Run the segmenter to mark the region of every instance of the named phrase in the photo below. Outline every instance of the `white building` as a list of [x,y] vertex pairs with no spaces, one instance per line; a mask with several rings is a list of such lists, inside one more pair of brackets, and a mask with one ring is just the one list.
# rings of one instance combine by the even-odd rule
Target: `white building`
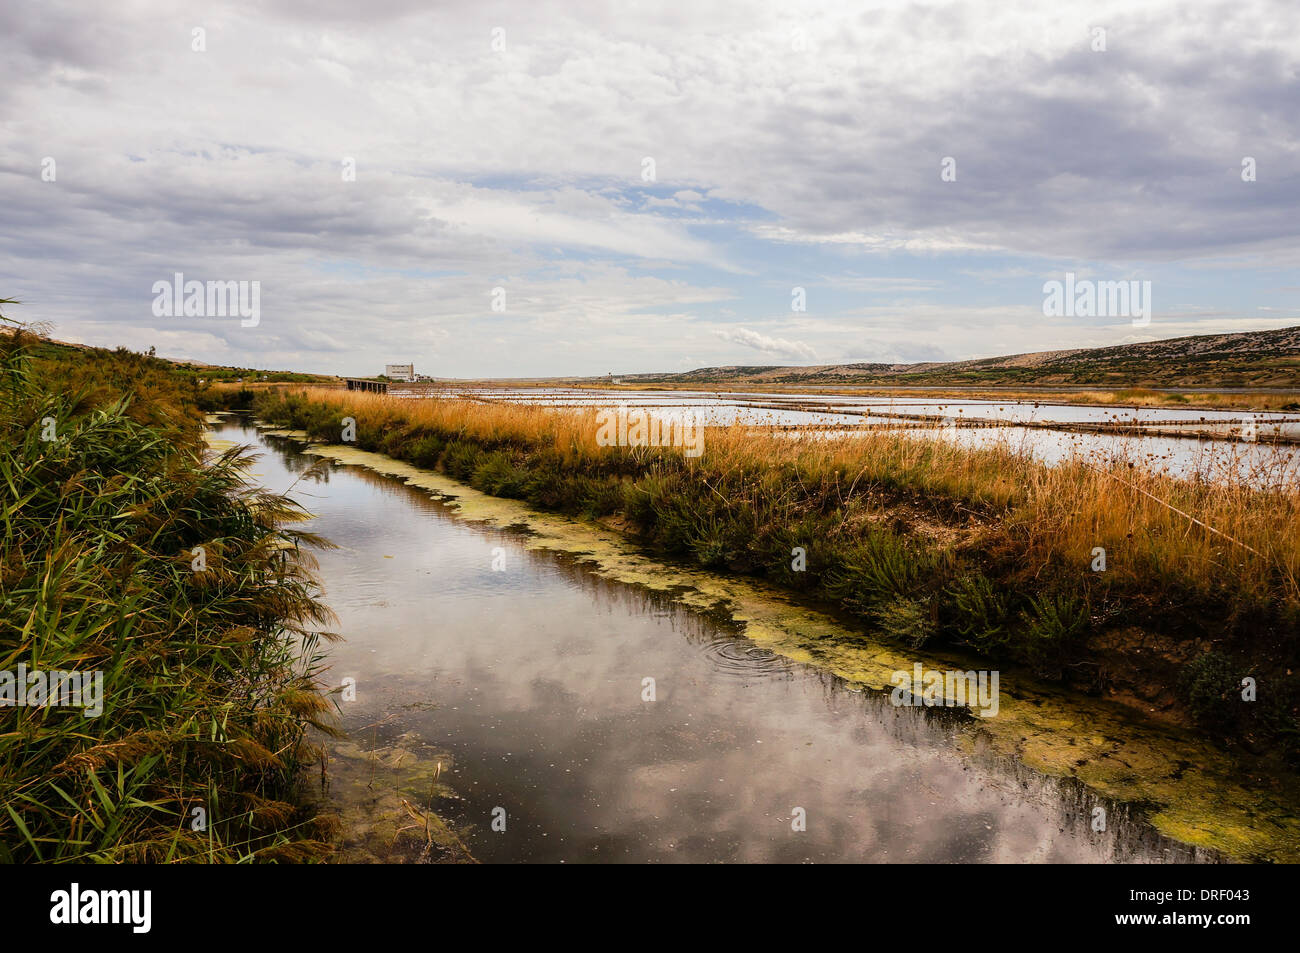
[[385,366],[384,376],[392,381],[411,382],[415,381],[416,377],[412,364],[391,364]]

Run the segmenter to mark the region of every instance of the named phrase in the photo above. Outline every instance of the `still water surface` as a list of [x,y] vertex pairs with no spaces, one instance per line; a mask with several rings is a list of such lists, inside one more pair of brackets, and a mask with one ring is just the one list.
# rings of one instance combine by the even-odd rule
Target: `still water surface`
[[[329,647],[329,682],[356,678],[357,700],[341,703],[342,724],[351,737],[335,742],[328,793],[348,829],[343,844],[353,860],[415,860],[419,855],[402,799],[419,807],[431,801],[475,857],[486,862],[953,862],[1184,861],[1206,858],[1160,835],[1122,808],[961,743],[979,720],[943,709],[894,708],[884,694],[855,692],[838,679],[759,649],[727,619],[686,609],[663,594],[601,578],[567,555],[527,550],[515,533],[466,521],[423,491],[360,467],[335,465],[319,476],[303,476],[316,458],[299,453],[292,442],[228,422],[213,436],[262,450],[254,478],[272,490],[292,492],[315,516],[305,527],[340,545],[319,555],[319,575],[343,639]],[[1106,833],[1091,831],[1092,810],[1101,804],[1109,809]],[[505,809],[505,831],[492,830],[493,811]],[[655,701],[643,701],[645,678],[655,679]],[[793,830],[796,807],[806,812],[806,830]]]

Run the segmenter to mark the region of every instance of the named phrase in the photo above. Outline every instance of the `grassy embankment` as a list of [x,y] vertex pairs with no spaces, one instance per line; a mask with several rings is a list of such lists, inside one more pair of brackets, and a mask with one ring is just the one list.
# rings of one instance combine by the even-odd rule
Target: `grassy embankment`
[[[902,396],[932,398],[939,401],[971,399],[1076,405],[1258,412],[1300,413],[1300,393],[1223,393],[1203,392],[1171,393],[1145,388],[1071,390],[984,389],[907,391]],[[868,390],[850,392],[861,395],[899,396],[900,391]]]
[[102,712],[85,718],[88,708],[41,706],[35,694],[0,712],[0,861],[49,862],[308,860],[326,853],[332,825],[304,804],[301,770],[317,756],[305,734],[311,725],[327,730],[330,705],[315,681],[319,627],[326,622],[301,546],[318,542],[286,527],[302,513],[290,500],[254,489],[243,478],[247,460],[233,450],[213,460],[203,446],[197,393],[160,360],[121,351],[59,349],[12,328],[0,336],[0,477],[5,488],[0,547],[0,671],[102,673]]
[[[1008,450],[972,451],[889,433],[791,439],[738,427],[708,429],[705,453],[695,460],[672,448],[597,447],[595,413],[442,400],[410,401],[369,394],[320,390],[264,392],[254,403],[259,418],[339,443],[343,416],[356,418],[356,446],[444,472],[491,494],[617,524],[661,551],[708,567],[748,573],[852,614],[878,632],[919,645],[951,643],[981,652],[997,665],[1020,665],[1183,719],[1193,719],[1225,742],[1299,761],[1296,671],[1300,644],[1300,493],[1254,491],[1240,484],[1196,485],[1122,466],[1107,472],[1082,461],[1049,469]],[[1238,683],[1247,674],[1258,681],[1258,701],[1244,703]],[[1226,535],[1210,532],[1151,497],[1167,502]],[[806,571],[793,570],[793,548],[806,549]],[[1096,546],[1106,549],[1106,571],[1092,571]]]

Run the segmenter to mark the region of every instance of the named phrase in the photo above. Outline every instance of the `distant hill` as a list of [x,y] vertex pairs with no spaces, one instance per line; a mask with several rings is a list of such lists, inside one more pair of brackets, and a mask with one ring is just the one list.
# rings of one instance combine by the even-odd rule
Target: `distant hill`
[[[254,381],[304,383],[332,382],[340,379],[334,376],[282,370],[272,370],[243,367],[216,365],[188,360],[158,357],[155,359],[170,365],[182,374],[209,381],[235,382]],[[37,352],[55,355],[72,351],[97,352],[115,350],[85,344],[42,338]],[[117,352],[129,353],[124,348],[118,347]],[[153,358],[154,354],[150,352],[146,356]]]
[[864,363],[812,366],[722,366],[677,373],[622,375],[625,383],[724,384],[764,383],[779,384],[935,385],[1077,385],[1107,387],[1163,386],[1300,388],[1300,326],[1276,330],[1195,336],[1098,348],[1037,352],[965,361],[903,364]]

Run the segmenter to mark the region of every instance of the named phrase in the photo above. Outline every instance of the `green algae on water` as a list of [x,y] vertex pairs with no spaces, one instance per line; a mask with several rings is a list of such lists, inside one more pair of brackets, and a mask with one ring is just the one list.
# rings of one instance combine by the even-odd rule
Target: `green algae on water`
[[[1144,720],[1115,704],[1055,687],[1018,673],[1002,673],[998,716],[969,719],[958,733],[959,743],[970,757],[1006,757],[1044,775],[1077,781],[1096,795],[1140,808],[1157,831],[1178,841],[1244,861],[1300,862],[1300,787],[1294,779],[1259,776],[1221,750],[1181,729]],[[522,503],[487,495],[446,475],[421,469],[384,455],[337,445],[310,445],[304,452],[395,477],[448,503],[462,519],[527,531],[521,542],[529,549],[568,553],[601,577],[666,593],[684,606],[703,611],[725,611],[754,643],[786,658],[831,673],[861,690],[888,691],[894,671],[910,671],[916,662],[928,670],[974,667],[957,654],[919,653],[866,636],[824,613],[794,604],[787,596],[761,582],[663,563],[645,554],[628,537],[590,522],[534,510]],[[301,432],[263,430],[267,434],[305,438]]]

